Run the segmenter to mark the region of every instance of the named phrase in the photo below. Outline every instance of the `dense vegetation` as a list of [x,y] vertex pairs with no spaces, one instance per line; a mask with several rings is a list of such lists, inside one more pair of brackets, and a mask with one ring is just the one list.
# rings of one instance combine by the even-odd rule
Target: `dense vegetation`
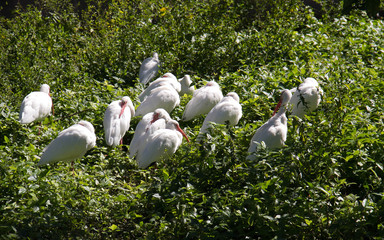
[[[330,6],[321,20],[315,18],[311,9],[305,7],[298,0],[254,1],[125,1],[115,0],[91,6],[80,14],[65,1],[46,1],[46,5],[19,12],[13,19],[0,19],[0,80],[0,239],[60,239],[77,238],[92,239],[111,238],[134,239],[197,239],[220,238],[344,239],[381,238],[384,234],[384,185],[383,181],[384,131],[383,115],[384,93],[384,54],[383,21],[369,18],[363,11],[353,11],[348,15],[340,15],[341,5]],[[221,85],[224,94],[233,90],[240,95],[244,115],[237,127],[217,126],[201,145],[194,142],[204,117],[180,125],[192,141],[191,145],[184,142],[172,158],[146,170],[139,170],[134,159],[128,158],[129,143],[139,118],[134,118],[124,140],[124,146],[112,149],[106,146],[103,137],[102,120],[106,105],[127,94],[138,107],[137,95],[144,89],[137,81],[140,62],[154,52],[158,52],[162,63],[161,73],[172,72],[178,77],[190,74],[197,88],[213,78]],[[256,129],[269,119],[282,89],[295,87],[306,77],[315,77],[325,92],[319,109],[303,119],[289,117],[286,147],[276,151],[265,150],[258,152],[256,161],[246,160],[249,142]],[[74,164],[60,163],[43,167],[35,166],[43,149],[58,133],[82,119],[92,122],[96,129],[97,146]],[[50,84],[56,114],[44,120],[40,136],[38,132],[39,124],[21,125],[17,120],[21,101],[29,92],[38,90],[41,83]],[[190,96],[185,95],[170,116],[179,121]]]

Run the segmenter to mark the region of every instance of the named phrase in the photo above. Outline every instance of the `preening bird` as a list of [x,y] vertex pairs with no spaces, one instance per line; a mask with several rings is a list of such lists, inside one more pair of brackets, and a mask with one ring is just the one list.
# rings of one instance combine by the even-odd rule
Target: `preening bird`
[[[252,138],[248,152],[252,153],[257,151],[258,145],[264,142],[266,147],[272,149],[283,147],[287,137],[287,122],[286,111],[292,95],[290,91],[286,89],[282,91],[281,97],[279,102],[275,109],[274,114],[268,121],[259,128],[258,128],[256,132]],[[254,159],[254,155],[249,155],[247,159]]]
[[50,96],[50,88],[46,83],[40,86],[40,91],[32,92],[25,97],[21,105],[19,116],[19,120],[21,124],[26,124],[30,123],[34,121],[41,121],[51,113],[52,106],[53,106],[51,97]]
[[305,115],[316,109],[320,103],[323,92],[318,83],[314,78],[306,78],[303,83],[302,83],[296,88],[291,89],[292,95],[291,101],[292,106],[292,110],[291,114],[297,116],[301,118]]
[[168,85],[163,85],[165,86],[158,87],[152,90],[150,93],[141,104],[137,107],[135,116],[142,116],[157,109],[158,108],[163,108],[169,113],[177,106],[180,104],[180,98],[178,93],[172,86]]
[[171,73],[167,73],[162,76],[162,77],[157,79],[150,84],[139,96],[140,101],[143,102],[147,96],[151,93],[152,90],[161,86],[169,85],[173,87],[177,92],[180,92],[181,88],[181,84],[177,81],[176,77]]
[[144,60],[141,65],[139,72],[139,77],[140,81],[142,84],[146,84],[153,78],[157,75],[159,68],[160,60],[159,62],[158,54],[155,52],[153,55],[153,57],[150,57]]
[[129,151],[130,152],[129,157],[132,158],[144,147],[147,141],[148,136],[154,132],[160,129],[164,129],[166,127],[166,123],[171,119],[167,111],[163,109],[159,108],[152,112],[146,114],[140,121],[137,125],[135,130],[134,135],[131,141]]
[[190,75],[186,75],[182,78],[177,80],[180,82],[181,86],[181,90],[179,91],[179,95],[182,96],[185,94],[190,95],[192,95],[195,90],[194,86],[191,86],[192,82]]
[[199,89],[195,91],[192,98],[188,103],[185,108],[182,119],[184,121],[188,121],[200,115],[206,114],[219,102],[220,102],[223,97],[220,87],[216,82],[210,80],[206,85]]
[[162,159],[167,159],[171,157],[176,151],[182,142],[182,138],[185,137],[188,142],[190,141],[184,132],[179,126],[178,122],[174,120],[171,120],[167,122],[166,129],[161,129],[156,131],[150,135],[142,153],[138,154],[137,158],[138,167],[142,169],[147,168],[151,163],[156,162]]
[[135,116],[135,109],[131,100],[128,96],[124,96],[121,100],[114,101],[110,103],[105,112],[104,117],[103,123],[105,135],[105,140],[108,145],[114,147],[122,143],[122,139],[129,128],[130,124],[131,117]]
[[82,120],[78,123],[60,132],[58,136],[44,149],[40,160],[38,166],[55,163],[61,161],[69,162],[82,157],[85,153],[96,145],[96,136],[94,132],[94,127],[90,122]]
[[216,105],[215,105],[207,115],[200,130],[200,132],[197,138],[199,142],[202,138],[204,133],[206,133],[211,126],[211,122],[220,124],[224,124],[228,123],[231,126],[237,125],[239,121],[242,116],[242,108],[239,102],[239,95],[234,92],[230,92]]

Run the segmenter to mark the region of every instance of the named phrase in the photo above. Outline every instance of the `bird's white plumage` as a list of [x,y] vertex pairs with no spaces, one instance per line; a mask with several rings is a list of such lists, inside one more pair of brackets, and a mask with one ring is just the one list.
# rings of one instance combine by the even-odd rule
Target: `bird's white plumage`
[[192,98],[188,103],[185,108],[182,119],[184,121],[188,121],[200,115],[206,114],[219,102],[220,102],[223,97],[220,87],[216,82],[210,80],[206,85],[199,89],[195,91]]
[[153,55],[153,57],[150,57],[144,60],[141,65],[139,72],[139,78],[141,83],[143,84],[147,84],[150,80],[156,76],[159,70],[159,66],[160,62],[158,56],[159,55],[155,52]]
[[167,159],[173,155],[181,144],[182,143],[182,139],[184,132],[182,136],[182,131],[179,127],[177,121],[171,120],[168,121],[166,129],[161,129],[156,131],[149,136],[146,144],[141,154],[138,155],[137,158],[138,167],[142,169],[147,168],[151,163],[156,162],[162,159]]
[[94,126],[89,122],[85,121],[81,121],[77,124],[73,125],[59,133],[59,134],[44,150],[38,165],[42,165],[55,163],[59,161],[63,161],[68,162],[82,157],[89,149],[93,148],[96,144],[96,136],[94,132]]
[[[279,105],[281,104],[279,111],[273,116],[264,124],[259,128],[258,128],[256,132],[252,138],[248,152],[251,153],[257,151],[258,145],[264,142],[266,147],[272,149],[283,147],[287,137],[287,118],[285,113],[292,95],[289,90],[283,90],[280,101]],[[253,159],[253,155],[249,155],[248,159]]]
[[150,92],[156,88],[163,86],[168,85],[172,86],[177,92],[180,92],[181,88],[181,84],[177,81],[176,77],[171,73],[167,73],[162,76],[162,77],[157,79],[150,84],[139,96],[140,101],[143,102],[145,99],[150,93]]
[[110,103],[105,112],[104,117],[103,124],[105,136],[105,140],[108,145],[114,147],[120,144],[120,141],[123,137],[128,129],[129,129],[131,117],[135,115],[135,110],[133,104],[131,100],[128,96],[124,96],[121,100],[114,101]]
[[157,109],[158,108],[163,108],[169,113],[177,106],[180,104],[180,98],[178,93],[172,86],[166,85],[164,86],[158,87],[152,90],[150,93],[141,104],[140,104],[136,110],[136,112],[135,116],[142,116]]
[[19,116],[19,120],[21,124],[26,124],[30,123],[34,121],[38,121],[42,120],[50,114],[52,107],[52,100],[49,94],[51,90],[47,84],[43,84],[38,92],[32,92],[25,97],[21,105]]
[[305,115],[313,111],[317,108],[320,103],[323,92],[318,83],[314,78],[306,78],[303,83],[302,83],[296,88],[291,89],[292,95],[291,101],[292,106],[292,110],[291,115],[297,116],[301,118]]
[[146,114],[140,121],[137,125],[135,130],[134,135],[131,141],[129,150],[130,152],[129,157],[132,158],[144,147],[147,141],[148,136],[154,132],[160,129],[164,129],[166,127],[166,123],[171,119],[167,111],[163,109],[159,108],[152,112]]
[[181,90],[179,91],[179,95],[182,96],[185,94],[190,95],[194,94],[195,88],[194,86],[191,86],[192,82],[190,75],[186,75],[182,78],[177,80],[180,82],[181,86]]
[[216,105],[215,105],[207,115],[204,121],[199,133],[198,140],[201,140],[203,133],[206,133],[211,126],[211,122],[221,124],[225,124],[227,123],[232,126],[237,125],[237,124],[242,116],[242,108],[239,102],[239,96],[234,92],[230,92]]

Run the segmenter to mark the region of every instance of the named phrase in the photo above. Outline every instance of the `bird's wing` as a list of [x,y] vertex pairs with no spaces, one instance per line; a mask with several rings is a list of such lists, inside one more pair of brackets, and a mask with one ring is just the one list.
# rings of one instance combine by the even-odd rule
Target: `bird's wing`
[[166,110],[167,112],[171,112],[175,106],[179,105],[180,99],[178,93],[172,87],[168,86],[163,86],[155,89],[151,91],[151,94],[140,104],[136,110],[136,116],[139,116],[155,110],[158,108],[162,108]]
[[286,131],[284,131],[284,128],[287,128],[282,124],[278,124],[278,119],[272,118],[269,120],[257,130],[253,137],[252,137],[250,149],[256,150],[257,145],[253,142],[257,142],[259,143],[264,142],[267,147],[272,148],[277,148],[283,146],[284,142],[286,139]]
[[158,64],[158,62],[152,59],[152,57],[148,58],[143,61],[139,71],[139,77],[140,81],[142,84],[146,84],[157,74],[159,69]]
[[145,99],[150,93],[154,88],[158,87],[158,84],[150,84],[138,97],[141,102],[143,102]]
[[161,86],[163,86],[169,84],[170,84],[169,79],[165,79],[161,80],[156,80],[156,81],[151,83],[142,93],[138,96],[141,102],[143,102],[144,101],[146,97],[150,95],[152,91],[153,90]]
[[[207,117],[207,121],[210,121],[215,122],[221,124],[226,124],[228,121],[230,125],[236,125],[241,117],[242,115],[242,109],[240,104],[236,102],[232,101],[230,102],[223,102],[218,104],[211,110],[212,114],[208,114]],[[208,115],[212,115],[210,116],[208,118]]]
[[202,91],[198,92],[195,92],[194,96],[192,98],[187,104],[184,111],[182,119],[184,120],[182,121],[187,121],[191,120],[201,114],[207,113],[209,110],[206,109],[210,107],[206,105],[205,100],[205,92],[200,92]]
[[75,125],[61,132],[58,137],[53,140],[44,150],[38,165],[42,165],[50,163],[54,163],[60,161],[69,161],[74,160],[81,157],[91,148],[95,146],[96,142],[96,136],[93,134],[92,136],[90,131],[81,126]]
[[302,94],[306,102],[309,111],[311,111],[315,110],[318,106],[321,100],[321,90],[316,87],[307,87],[303,89]]
[[19,121],[23,124],[31,123],[32,122],[36,120],[40,120],[48,116],[51,111],[52,104],[52,100],[49,95],[43,92],[32,92],[24,98],[20,108]]
[[139,168],[147,168],[151,163],[156,162],[163,158],[167,158],[174,154],[176,150],[180,144],[177,139],[177,134],[172,130],[167,129],[163,129],[157,131],[150,136],[148,141],[145,147],[141,153],[137,156],[137,161]]
[[37,117],[38,115],[36,110],[34,109],[33,104],[33,103],[36,98],[34,94],[34,92],[32,92],[24,98],[20,108],[19,121],[23,124],[29,123],[34,121]]
[[257,129],[251,140],[250,145],[249,149],[248,147],[248,152],[254,152],[257,150],[258,144],[256,143],[262,144],[260,143],[264,141],[269,137],[265,135],[268,133],[268,126],[267,122]]
[[114,146],[113,147],[118,145],[121,138],[120,132],[120,120],[119,116],[120,112],[120,109],[118,101],[113,101],[107,108],[104,115],[103,126],[104,126],[105,138],[107,145],[112,146]]
[[147,144],[152,134],[159,130],[164,129],[165,129],[166,125],[166,121],[163,119],[159,119],[153,123],[147,125],[146,129],[145,129],[144,133],[139,139],[139,143],[137,147],[137,155],[140,155],[143,151]]
[[136,155],[139,150],[140,146],[140,144],[142,141],[143,136],[145,132],[141,132],[135,131],[135,133],[130,143],[129,153],[129,157],[132,158]]
[[41,118],[45,118],[47,116],[51,113],[53,102],[52,104],[52,99],[48,94],[44,93],[43,92],[40,99],[41,99],[39,111],[39,116],[40,114]]
[[130,143],[130,147],[129,150],[130,152],[129,157],[132,158],[135,156],[138,151],[141,141],[142,136],[145,134],[146,129],[153,117],[153,113],[147,113],[140,121],[137,125],[135,130],[134,135]]
[[237,124],[242,115],[242,112],[241,105],[236,102],[232,101],[224,101],[226,102],[221,102],[219,103],[209,112],[204,120],[203,124],[200,131],[200,135],[203,133],[207,132],[208,128],[210,128],[211,124],[210,123],[212,122],[220,124],[224,124],[228,123],[233,126]]
[[306,114],[316,109],[318,106],[321,100],[321,92],[318,88],[311,85],[302,85],[304,86],[299,85],[301,86],[298,91],[297,91],[292,95],[291,102],[292,106],[292,110],[291,114],[299,117],[303,117]]
[[127,110],[130,110],[126,108],[123,114],[120,118],[120,132],[121,138],[124,137],[125,134],[128,130],[130,126],[131,114],[131,112]]
[[223,98],[222,94],[220,95],[221,92],[216,92],[210,91],[207,89],[203,90],[202,88],[198,93],[194,94],[194,96],[188,103],[185,108],[185,109],[182,120],[183,119],[184,121],[188,121],[198,116],[199,115],[206,114]]

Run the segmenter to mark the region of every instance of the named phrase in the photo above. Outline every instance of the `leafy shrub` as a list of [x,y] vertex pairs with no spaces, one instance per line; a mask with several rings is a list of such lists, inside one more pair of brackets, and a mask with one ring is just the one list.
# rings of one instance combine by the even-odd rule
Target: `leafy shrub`
[[[1,19],[0,38],[1,93],[0,116],[0,235],[5,239],[32,238],[112,238],[147,239],[268,238],[380,238],[383,234],[383,127],[383,57],[382,22],[368,18],[364,12],[332,19],[319,20],[298,1],[198,1],[116,1],[91,6],[79,16],[71,7],[64,9],[52,4],[46,7],[52,11],[31,8],[12,19]],[[129,159],[126,149],[139,118],[134,118],[124,140],[124,146],[112,149],[106,146],[103,139],[102,118],[106,107],[112,101],[128,94],[138,106],[137,97],[142,90],[137,74],[142,60],[154,52],[158,52],[162,62],[161,73],[172,72],[179,77],[189,73],[199,88],[212,78],[220,84],[224,93],[236,91],[240,96],[244,116],[236,127],[216,125],[201,144],[194,143],[204,117],[181,124],[193,142],[182,145],[173,157],[145,170],[138,170],[134,159]],[[269,119],[282,89],[295,87],[306,77],[315,77],[325,91],[320,108],[302,119],[289,117],[287,146],[275,151],[265,149],[257,153],[257,161],[246,160],[249,142],[256,129]],[[62,130],[81,119],[92,121],[96,131],[98,145],[73,165],[61,163],[38,168],[36,164],[43,148]],[[21,125],[17,122],[20,103],[28,92],[37,90],[41,82],[51,85],[56,114],[44,120],[39,134],[39,124]],[[170,114],[178,121],[190,97],[182,96],[181,105]]]

